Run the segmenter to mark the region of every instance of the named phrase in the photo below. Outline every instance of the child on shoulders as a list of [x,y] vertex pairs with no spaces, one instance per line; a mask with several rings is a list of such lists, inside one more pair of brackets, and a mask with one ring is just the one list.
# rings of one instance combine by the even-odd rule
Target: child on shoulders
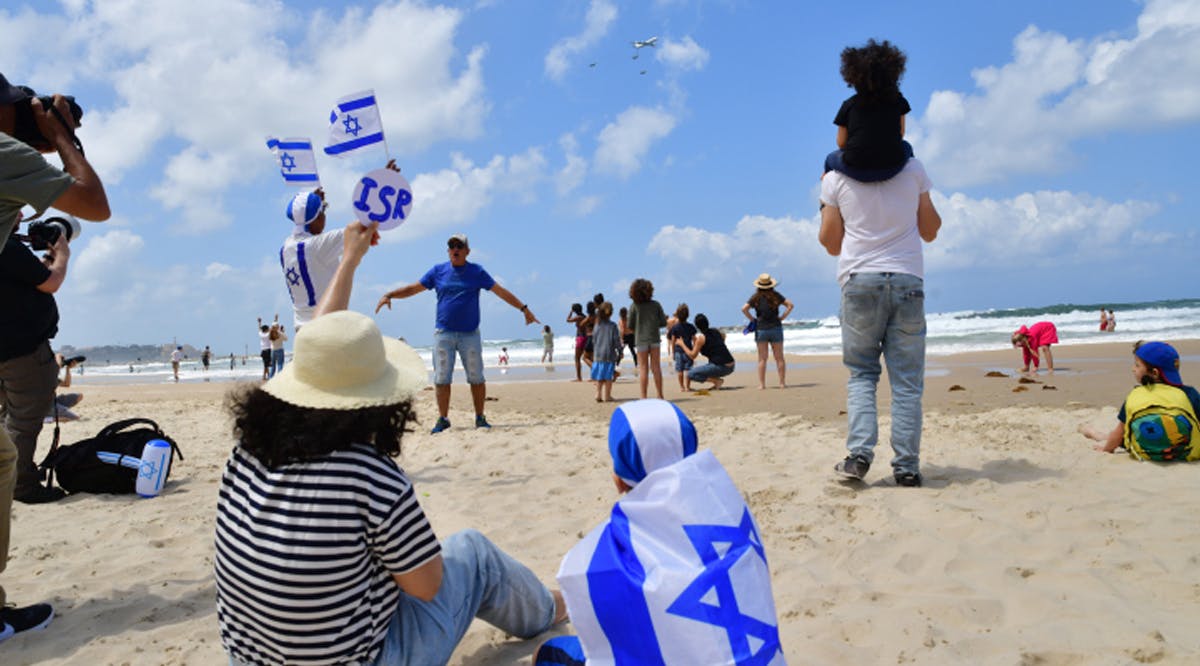
[[856,93],[844,101],[834,120],[838,127],[837,144],[840,150],[830,153],[825,160],[825,171],[837,171],[860,182],[878,182],[888,180],[902,171],[913,152],[911,145],[903,139],[905,131],[905,116],[912,108],[899,90],[899,82],[905,70],[906,56],[902,51],[886,40],[880,43],[871,38],[864,47],[846,47],[841,54],[841,74],[847,85],[854,88]]

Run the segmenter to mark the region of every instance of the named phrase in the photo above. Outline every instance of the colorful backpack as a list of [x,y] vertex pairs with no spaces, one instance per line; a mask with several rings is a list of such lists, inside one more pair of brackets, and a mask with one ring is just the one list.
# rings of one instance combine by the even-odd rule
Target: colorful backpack
[[1192,461],[1200,459],[1200,439],[1195,433],[1200,427],[1187,394],[1179,388],[1164,384],[1151,384],[1137,387],[1130,393],[1126,400],[1125,445],[1132,456],[1138,459],[1165,462]]

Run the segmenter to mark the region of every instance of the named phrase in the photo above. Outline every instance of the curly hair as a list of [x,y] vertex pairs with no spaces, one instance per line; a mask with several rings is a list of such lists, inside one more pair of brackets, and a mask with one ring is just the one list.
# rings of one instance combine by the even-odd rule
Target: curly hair
[[649,302],[653,297],[654,289],[653,285],[650,281],[643,278],[637,278],[631,284],[629,290],[629,296],[634,303],[637,304]]
[[748,299],[756,310],[763,309],[777,309],[783,301],[782,296],[773,288],[759,289]]
[[372,445],[380,455],[394,457],[400,455],[402,434],[411,431],[408,425],[417,421],[410,401],[392,405],[346,410],[299,407],[283,401],[257,387],[231,391],[226,398],[226,406],[234,420],[234,432],[243,447],[269,468],[313,459],[334,451],[346,449],[357,443]]
[[885,39],[880,43],[871,38],[863,47],[846,47],[841,53],[841,64],[840,73],[845,82],[868,102],[883,101],[899,93],[899,83],[904,73],[906,64],[906,55],[898,48]]

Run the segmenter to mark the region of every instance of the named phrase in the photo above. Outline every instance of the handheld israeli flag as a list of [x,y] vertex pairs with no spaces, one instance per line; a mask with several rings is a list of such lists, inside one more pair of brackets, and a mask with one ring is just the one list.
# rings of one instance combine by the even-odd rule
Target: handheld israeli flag
[[372,89],[346,96],[338,100],[330,115],[329,143],[324,149],[327,155],[341,156],[358,149],[378,143],[385,143],[380,114]]
[[779,666],[786,664],[780,642],[766,556],[757,525],[734,483],[710,451],[703,451],[651,472],[614,506],[609,521],[593,530],[565,556],[557,577],[589,666],[636,664],[640,665]]
[[267,137],[267,146],[276,157],[285,183],[296,186],[311,186],[319,183],[319,179],[311,140],[306,138],[283,138]]

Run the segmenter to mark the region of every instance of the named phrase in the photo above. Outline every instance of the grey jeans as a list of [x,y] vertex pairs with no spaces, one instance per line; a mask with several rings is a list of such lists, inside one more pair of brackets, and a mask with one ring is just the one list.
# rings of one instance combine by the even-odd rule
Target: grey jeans
[[32,490],[41,480],[34,460],[38,437],[42,429],[44,417],[50,412],[58,384],[58,367],[48,342],[43,342],[32,353],[0,362],[0,422],[11,438],[17,449],[16,482],[14,493],[19,496]]

